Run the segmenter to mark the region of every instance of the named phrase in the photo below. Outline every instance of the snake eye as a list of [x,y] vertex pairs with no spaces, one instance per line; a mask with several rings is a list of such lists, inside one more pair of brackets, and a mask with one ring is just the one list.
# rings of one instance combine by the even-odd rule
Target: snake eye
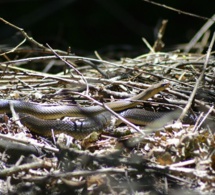
[[171,84],[167,81],[166,81],[162,84],[163,87],[167,87]]

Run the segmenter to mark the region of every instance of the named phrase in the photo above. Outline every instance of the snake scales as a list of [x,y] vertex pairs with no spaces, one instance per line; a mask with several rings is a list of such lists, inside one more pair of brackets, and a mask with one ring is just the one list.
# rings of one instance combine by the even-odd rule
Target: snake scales
[[[96,105],[97,106],[82,107],[77,105],[73,106],[69,105],[44,105],[28,102],[17,100],[0,100],[0,113],[11,113],[11,105],[18,114],[19,112],[20,121],[32,131],[41,135],[47,136],[51,136],[51,129],[55,133],[59,133],[64,132],[71,135],[75,137],[82,137],[94,131],[98,131],[104,129],[105,125],[106,127],[110,121],[111,117],[111,113],[107,111],[104,107]],[[128,109],[138,104],[137,100],[146,100],[163,90],[169,86],[169,82],[162,82],[157,84],[153,85],[139,94],[129,98],[112,102],[106,103],[108,107],[115,111],[128,110],[121,113],[121,117],[122,116],[129,120],[130,119],[136,123],[144,125],[162,116],[162,113],[156,113],[142,110],[138,109]],[[71,121],[51,120],[47,119],[55,119],[60,118],[65,116],[86,117],[86,119],[82,121],[77,121],[75,122]]]

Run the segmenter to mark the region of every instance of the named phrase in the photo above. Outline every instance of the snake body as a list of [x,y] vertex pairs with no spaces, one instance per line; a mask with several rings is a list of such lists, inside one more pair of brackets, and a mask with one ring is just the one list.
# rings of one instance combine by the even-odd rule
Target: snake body
[[[52,130],[57,133],[60,132],[65,132],[72,135],[76,137],[81,135],[88,134],[93,131],[102,130],[110,121],[111,117],[111,113],[107,111],[104,107],[96,105],[96,106],[83,107],[78,105],[44,105],[28,102],[17,100],[0,100],[0,113],[11,113],[11,105],[16,112],[20,114],[20,121],[25,125],[32,131],[42,135],[49,136]],[[125,99],[107,103],[106,104],[109,108],[115,111],[119,111],[127,109],[133,107],[138,104],[137,100],[146,100],[163,90],[169,86],[169,82],[162,82],[157,84],[153,85],[142,92],[141,93],[130,98]],[[129,111],[125,114],[121,115],[127,119],[136,117],[136,119],[139,123],[144,124],[148,123],[148,119],[154,120],[154,119],[158,118],[158,114],[153,114],[151,115],[147,112],[143,112],[140,118],[140,111],[134,110],[136,109],[131,109],[131,111],[127,110]],[[46,119],[54,119],[64,117],[64,116],[81,117],[83,116],[87,118],[83,121],[78,121],[74,122],[70,121],[48,120]]]

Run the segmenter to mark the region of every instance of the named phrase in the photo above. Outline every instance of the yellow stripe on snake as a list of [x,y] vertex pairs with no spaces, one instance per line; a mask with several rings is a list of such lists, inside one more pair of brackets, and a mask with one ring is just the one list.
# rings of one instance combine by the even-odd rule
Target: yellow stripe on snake
[[[10,108],[11,104],[20,117],[20,121],[32,131],[41,135],[46,136],[50,136],[53,129],[55,134],[64,132],[71,135],[74,137],[82,137],[94,131],[103,130],[109,123],[111,119],[111,113],[101,106],[96,105],[96,106],[83,107],[76,105],[73,106],[69,105],[44,105],[28,102],[17,100],[0,100],[0,113],[11,113]],[[129,98],[112,102],[106,103],[106,107],[107,106],[114,111],[121,111],[127,109],[128,110],[121,113],[121,116],[138,124],[146,125],[146,124],[155,119],[160,117],[163,114],[151,112],[138,109],[128,109],[137,105],[139,100],[146,100],[150,98],[161,91],[165,89],[169,86],[169,82],[162,82],[157,84],[153,85],[145,90],[139,94]],[[49,119],[58,119],[65,116],[78,117],[86,117],[86,119],[82,121],[74,121],[48,120]]]

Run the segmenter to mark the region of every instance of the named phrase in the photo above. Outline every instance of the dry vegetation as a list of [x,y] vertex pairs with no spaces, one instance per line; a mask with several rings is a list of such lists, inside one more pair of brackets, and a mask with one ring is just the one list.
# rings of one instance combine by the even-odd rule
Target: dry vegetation
[[[1,153],[0,186],[1,194],[46,194],[93,194],[182,194],[191,194],[214,193],[215,179],[215,157],[214,150],[215,142],[214,138],[215,124],[214,118],[215,110],[213,105],[215,101],[214,70],[215,62],[212,49],[214,40],[205,44],[210,46],[206,55],[198,52],[205,46],[198,47],[195,53],[182,53],[178,51],[164,52],[158,52],[162,46],[162,38],[166,23],[164,22],[157,41],[149,53],[132,59],[125,58],[120,61],[105,61],[98,55],[94,58],[82,57],[41,45],[31,38],[21,29],[2,19],[1,20],[23,34],[23,42],[12,48],[0,47],[1,55],[0,71],[1,78],[0,83],[1,99],[19,99],[32,102],[66,104],[77,102],[84,106],[92,104],[91,98],[100,102],[106,102],[129,97],[154,84],[164,79],[171,82],[171,87],[145,102],[140,102],[139,107],[157,112],[169,111],[180,108],[184,111],[179,120],[170,123],[156,130],[152,125],[145,127],[131,127],[125,124],[120,126],[112,125],[99,134],[94,133],[81,140],[75,140],[68,136],[63,134],[56,136],[54,130],[52,138],[46,138],[33,134],[16,119],[3,115],[0,126],[1,136],[0,143]],[[188,114],[196,120],[180,121]],[[140,129],[142,133],[135,131]]]

